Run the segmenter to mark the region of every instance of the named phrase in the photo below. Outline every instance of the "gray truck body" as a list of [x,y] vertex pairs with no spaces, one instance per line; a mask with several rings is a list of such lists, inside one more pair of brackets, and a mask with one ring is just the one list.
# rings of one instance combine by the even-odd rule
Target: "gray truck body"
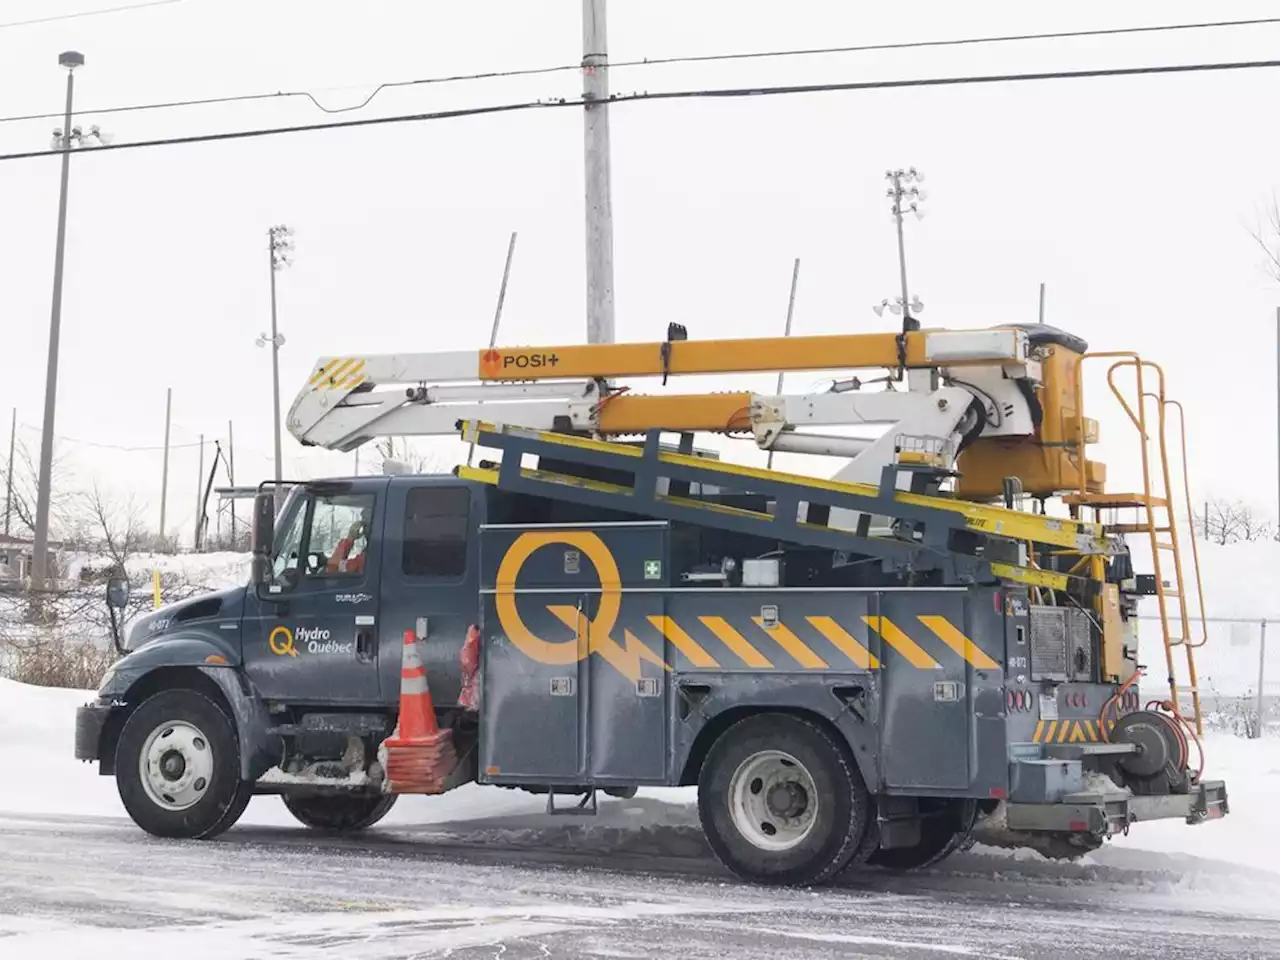
[[[816,718],[846,741],[870,791],[878,796],[971,798],[989,804],[1008,800],[1010,823],[1040,830],[1106,832],[1151,814],[1199,819],[1225,812],[1225,789],[1213,782],[1157,807],[1144,798],[1086,791],[1085,757],[1107,751],[1097,712],[1115,687],[1089,682],[1091,664],[1074,659],[1064,636],[1034,625],[1026,589],[999,585],[877,588],[729,587],[673,582],[672,525],[664,521],[529,524],[489,523],[495,490],[452,477],[377,477],[342,481],[342,495],[372,502],[369,543],[362,570],[301,577],[286,595],[271,596],[250,584],[158,610],[133,624],[124,657],[78,717],[76,755],[111,773],[119,721],[142,695],[163,687],[165,678],[196,672],[217,686],[235,718],[243,779],[256,782],[281,760],[284,739],[305,731],[388,733],[397,710],[404,632],[416,632],[435,708],[446,718],[455,710],[462,681],[459,654],[470,626],[480,626],[482,658],[478,737],[457,780],[549,790],[692,784],[710,745],[734,720],[765,709]],[[422,517],[435,517],[457,560],[447,575],[423,574],[406,561]],[[281,537],[310,496],[302,494],[281,518]],[[521,543],[517,575],[503,565]]]

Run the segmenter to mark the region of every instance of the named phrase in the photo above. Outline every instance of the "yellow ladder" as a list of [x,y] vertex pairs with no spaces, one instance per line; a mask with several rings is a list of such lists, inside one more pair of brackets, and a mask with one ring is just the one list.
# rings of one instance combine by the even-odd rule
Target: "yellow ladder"
[[[1080,491],[1065,498],[1071,507],[1091,507],[1100,523],[1105,510],[1139,509],[1142,522],[1107,525],[1109,532],[1147,534],[1150,542],[1155,584],[1166,662],[1171,710],[1182,718],[1181,693],[1190,693],[1195,731],[1203,735],[1203,719],[1194,650],[1207,643],[1207,623],[1197,543],[1192,529],[1192,578],[1185,577],[1168,452],[1168,410],[1177,409],[1182,478],[1182,501],[1190,519],[1191,509],[1184,410],[1179,402],[1166,398],[1163,368],[1133,352],[1088,353],[1076,362],[1076,387],[1078,400],[1076,446],[1080,469]],[[1107,370],[1107,383],[1138,432],[1141,443],[1143,490],[1139,493],[1088,493],[1085,489],[1085,460],[1083,400],[1083,360],[1118,357]],[[1115,382],[1116,371],[1129,367],[1135,370],[1137,402],[1131,405]],[[1151,432],[1148,428],[1148,400],[1155,408],[1158,464],[1152,464]],[[1185,658],[1186,686],[1180,687],[1176,648],[1181,648]],[[1156,385],[1154,392],[1144,388],[1144,370],[1154,370]],[[1189,586],[1195,593],[1198,617],[1191,614]],[[1198,620],[1198,636],[1192,637],[1192,619]]]

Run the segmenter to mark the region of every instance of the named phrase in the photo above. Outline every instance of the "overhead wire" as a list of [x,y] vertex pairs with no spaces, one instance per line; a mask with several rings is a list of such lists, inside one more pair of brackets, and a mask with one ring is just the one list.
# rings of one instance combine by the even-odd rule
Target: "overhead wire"
[[[1061,80],[1069,80],[1237,71],[1280,67],[1279,60],[1179,64],[1007,74],[1001,74],[725,88],[714,88],[616,94],[601,102],[580,98],[522,101],[428,112],[285,126],[267,127],[100,145],[77,152],[93,154],[126,150],[250,139],[321,131],[451,119],[527,111],[586,106],[592,103],[618,104],[653,101],[749,98],[835,92],[903,89]],[[0,154],[0,162],[58,156],[62,151],[47,149]]]
[[20,21],[0,22],[0,29],[36,25],[132,11],[184,2],[184,0],[149,0],[149,2],[137,3],[109,8],[105,8],[54,15]]
[[[607,66],[610,71],[649,66],[722,62],[905,50],[1171,32],[1280,24],[1280,17],[1240,20],[1225,20],[1115,28],[1016,34],[824,47],[643,58],[610,62]],[[484,80],[528,77],[582,70],[581,62],[551,66],[477,72],[378,83],[361,102],[343,107],[326,107],[312,91],[280,91],[124,105],[77,111],[79,115],[98,115],[295,98],[305,98],[325,114],[340,114],[366,108],[383,90]],[[62,113],[51,112],[0,117],[1,123],[63,118]],[[318,93],[367,88],[368,84],[321,88]],[[182,2],[178,0],[159,0],[165,3]]]
[[[131,446],[79,439],[61,435],[55,435],[55,441],[76,445],[121,452],[146,452],[161,451],[165,449],[165,445]],[[170,450],[194,448],[201,446],[201,442],[187,442],[185,443],[172,443],[168,446]],[[30,432],[40,432],[41,428],[35,425],[25,423],[21,423],[20,427]],[[212,442],[212,438],[204,443]]]

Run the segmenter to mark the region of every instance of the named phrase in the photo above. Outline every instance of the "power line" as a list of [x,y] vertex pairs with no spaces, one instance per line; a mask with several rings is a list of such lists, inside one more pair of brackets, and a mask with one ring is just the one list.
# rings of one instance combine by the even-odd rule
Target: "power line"
[[1280,24],[1280,18],[1259,18],[1248,20],[1215,21],[1085,30],[917,41],[912,41],[832,47],[656,58],[610,63],[610,68],[622,67],[760,59],[961,46],[968,45],[1079,38],[1250,26]]
[[[1193,73],[1237,71],[1280,67],[1280,60],[1183,64],[993,75],[921,78],[910,79],[648,92],[614,95],[608,101],[616,104],[647,101],[744,98],[834,92],[903,89],[1057,80],[1091,79]],[[81,152],[86,155],[124,150],[228,141],[320,131],[461,118],[532,110],[586,106],[587,100],[562,98],[489,105],[432,112],[278,127],[261,128],[121,143],[104,144]],[[0,155],[0,162],[59,156],[59,151],[39,150]]]
[[[327,107],[310,91],[280,91],[117,106],[98,109],[77,111],[77,115],[98,115],[272,100],[299,98],[309,99],[315,107],[328,114],[338,114],[361,109],[369,104],[381,90],[403,87],[492,79],[534,76],[581,69],[579,64],[442,76],[404,81],[381,82],[361,103],[346,107]],[[0,123],[4,123],[63,118],[63,113],[42,113],[0,117]],[[351,85],[347,86],[323,88],[316,92],[321,93],[364,88],[369,85]]]
[[[1280,24],[1280,18],[1259,18],[1247,20],[1213,21],[1071,31],[958,38],[859,45],[633,59],[609,63],[610,70],[660,65],[723,62],[976,45],[1212,29]],[[339,114],[364,109],[383,90],[474,81],[539,76],[581,70],[581,63],[552,66],[460,74],[378,83],[361,103],[343,107],[327,107],[310,91],[281,91],[125,105],[79,111],[79,115],[99,115],[296,98],[306,99],[325,114]],[[0,123],[60,119],[62,113],[41,113],[0,117]],[[370,84],[320,88],[317,93],[333,92],[367,88]],[[159,0],[164,3],[182,2],[178,0]]]
[[183,0],[150,0],[150,2],[139,3],[122,6],[56,15],[21,21],[8,22],[0,23],[0,29],[42,24],[138,10],[183,2]]
[[[141,452],[160,451],[164,449],[164,445],[150,446],[129,446],[78,439],[60,435],[55,437],[57,441],[77,445],[123,452]],[[178,449],[195,448],[202,445],[198,442],[178,444],[170,444],[169,449]],[[20,427],[27,431],[38,432],[42,428],[26,423],[21,423]],[[205,444],[214,441],[210,440]]]

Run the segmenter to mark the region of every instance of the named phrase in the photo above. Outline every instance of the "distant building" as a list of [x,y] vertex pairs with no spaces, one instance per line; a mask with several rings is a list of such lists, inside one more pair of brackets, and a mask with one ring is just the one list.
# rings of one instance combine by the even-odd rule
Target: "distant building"
[[[26,580],[30,575],[33,553],[33,540],[21,537],[0,534],[0,580]],[[56,552],[61,550],[61,544],[50,540],[49,550]]]

